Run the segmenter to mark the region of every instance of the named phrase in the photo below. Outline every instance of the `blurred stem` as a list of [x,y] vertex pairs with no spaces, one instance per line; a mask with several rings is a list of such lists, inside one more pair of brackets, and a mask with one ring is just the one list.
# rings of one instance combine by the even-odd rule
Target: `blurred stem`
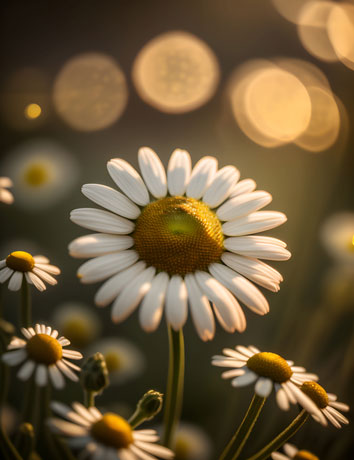
[[173,439],[174,433],[180,418],[183,398],[184,374],[185,361],[184,348],[184,340],[182,327],[177,333],[168,323],[169,353],[169,365],[164,415],[164,422],[163,445],[170,447]]
[[251,433],[266,400],[266,398],[258,396],[259,395],[255,394],[254,395],[247,411],[240,425],[220,456],[219,460],[224,460],[229,452],[234,452],[232,459],[233,460],[237,459],[243,448],[248,438]]
[[32,322],[31,317],[31,301],[30,288],[24,275],[21,288],[21,313],[20,326],[23,327],[30,327]]
[[309,417],[309,413],[303,409],[297,417],[277,436],[268,444],[258,452],[246,460],[264,460],[268,458],[271,454],[273,452],[279,449],[289,439],[302,427]]
[[87,408],[92,407],[95,405],[95,395],[96,393],[94,391],[84,390],[84,399],[85,405]]

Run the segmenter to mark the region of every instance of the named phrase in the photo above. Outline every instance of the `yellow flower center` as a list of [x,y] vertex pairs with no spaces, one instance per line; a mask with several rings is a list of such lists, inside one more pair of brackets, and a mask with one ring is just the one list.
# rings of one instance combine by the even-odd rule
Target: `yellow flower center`
[[42,110],[40,106],[39,105],[35,103],[30,103],[32,104],[28,104],[25,108],[25,114],[26,118],[30,119],[30,120],[38,118],[41,114]]
[[26,348],[29,358],[37,363],[45,364],[49,366],[55,363],[62,358],[62,347],[58,340],[46,334],[37,334],[28,340]]
[[94,335],[93,327],[84,317],[80,315],[81,316],[73,316],[70,318],[66,319],[64,324],[60,328],[64,336],[68,337],[74,346],[82,347],[86,346],[90,342]]
[[248,368],[260,376],[264,377],[269,378],[274,382],[281,383],[288,381],[291,377],[293,373],[290,367],[284,358],[274,353],[268,352],[262,352],[254,355],[248,359],[247,364]]
[[33,163],[25,170],[24,175],[24,180],[26,184],[31,186],[33,187],[37,187],[41,186],[46,183],[49,179],[49,175],[48,168],[43,165],[39,163]]
[[109,351],[103,354],[105,359],[108,372],[115,372],[121,369],[122,365],[122,361],[119,355],[116,351]]
[[180,196],[164,198],[151,203],[146,206],[137,220],[134,235],[135,247],[139,255],[147,264],[170,274],[184,275],[199,270],[206,270],[209,264],[218,261],[223,251],[223,234],[220,221],[207,205],[195,199]]
[[91,428],[91,435],[99,442],[107,446],[120,449],[128,447],[133,441],[132,428],[126,420],[119,416],[113,413],[106,413],[101,419],[93,424]]
[[319,460],[319,457],[318,457],[310,452],[305,450],[299,450],[293,458],[295,460]]
[[27,272],[27,271],[31,271],[35,264],[34,257],[33,259],[32,255],[26,252],[22,251],[15,251],[10,254],[6,259],[6,266],[16,271]]
[[318,382],[311,381],[307,381],[302,384],[301,389],[305,394],[311,398],[320,409],[323,409],[328,406],[329,401],[327,393],[322,386],[317,383]]

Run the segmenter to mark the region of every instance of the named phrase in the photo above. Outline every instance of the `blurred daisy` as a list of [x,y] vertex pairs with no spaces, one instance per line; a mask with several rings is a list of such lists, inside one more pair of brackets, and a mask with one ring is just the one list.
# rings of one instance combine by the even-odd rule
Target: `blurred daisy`
[[100,332],[101,326],[100,320],[97,314],[84,304],[75,302],[66,302],[57,306],[53,319],[53,324],[67,337],[75,347],[85,347],[94,341]]
[[[341,428],[340,423],[344,424],[348,424],[349,420],[338,411],[348,412],[350,407],[346,404],[337,401],[337,396],[333,394],[327,393],[323,387],[314,381],[306,381],[302,383],[300,388],[302,391],[304,393],[313,400],[322,413],[336,428]],[[312,414],[313,418],[317,421],[319,421],[317,414]]]
[[11,366],[22,364],[17,374],[18,378],[22,380],[28,380],[35,372],[35,381],[38,386],[45,386],[48,381],[48,375],[53,386],[58,389],[64,388],[65,383],[63,375],[74,381],[78,381],[78,377],[72,370],[80,371],[79,367],[67,360],[72,359],[77,360],[82,358],[82,354],[76,351],[63,349],[64,347],[70,345],[70,341],[62,336],[57,339],[58,335],[58,331],[42,324],[36,324],[34,330],[32,327],[20,329],[27,340],[14,337],[8,347],[9,351],[3,354],[2,358],[5,363]]
[[20,289],[24,278],[29,284],[33,284],[40,291],[44,291],[46,288],[44,281],[52,285],[57,285],[57,280],[52,275],[56,275],[60,274],[60,270],[58,267],[49,264],[49,259],[41,255],[34,256],[24,251],[15,251],[7,256],[7,258],[0,261],[0,283],[4,283],[9,280],[8,286],[9,290],[16,291]]
[[279,355],[271,352],[262,352],[253,346],[236,346],[235,350],[227,348],[223,350],[224,355],[212,357],[212,364],[219,367],[229,367],[233,369],[222,373],[222,378],[226,379],[232,378],[231,386],[240,387],[255,383],[255,393],[261,397],[268,397],[274,388],[278,405],[283,410],[289,410],[290,403],[294,404],[298,403],[308,412],[317,416],[323,425],[327,424],[325,418],[311,398],[306,396],[299,388],[302,383],[308,380],[316,380],[319,378],[314,374],[306,373],[306,368],[295,366],[292,361],[287,361]]
[[54,411],[69,421],[56,418],[49,419],[50,426],[54,432],[64,436],[70,437],[69,444],[74,448],[83,450],[79,458],[91,458],[95,460],[153,460],[157,458],[170,459],[174,458],[173,452],[166,448],[156,444],[159,439],[155,430],[150,429],[140,430],[133,430],[127,421],[119,415],[109,412],[103,415],[96,407],[91,407],[87,409],[78,402],[73,403],[71,408],[59,402],[54,402],[50,405]]
[[175,460],[210,460],[212,451],[211,441],[202,429],[195,425],[190,423],[182,422],[178,427],[175,435],[174,444]]
[[299,460],[319,460],[319,457],[318,457],[312,453],[306,450],[300,450],[295,446],[289,443],[285,443],[287,444],[284,444],[283,449],[286,455],[283,454],[278,452],[272,452],[271,456],[273,460],[292,460],[290,459]]
[[[226,166],[217,171],[217,159],[205,156],[191,170],[191,157],[185,150],[176,149],[169,160],[167,174],[158,156],[151,149],[144,147],[139,150],[138,159],[144,181],[130,164],[121,159],[110,160],[106,168],[123,193],[103,185],[87,184],[82,187],[82,194],[106,210],[87,208],[77,209],[71,212],[71,220],[82,227],[98,232],[78,238],[69,245],[70,255],[80,258],[94,257],[79,268],[78,275],[82,283],[93,283],[108,279],[97,292],[95,299],[98,306],[105,306],[113,301],[112,320],[118,323],[125,319],[141,304],[139,320],[144,331],[153,331],[158,327],[165,307],[167,321],[176,331],[183,327],[187,319],[189,301],[191,314],[201,340],[212,340],[215,332],[215,324],[211,301],[216,317],[227,332],[242,331],[246,328],[246,320],[238,300],[262,316],[270,310],[267,300],[251,281],[276,292],[283,277],[276,271],[258,259],[285,260],[291,256],[282,241],[270,237],[253,235],[278,226],[286,221],[284,213],[269,211],[258,211],[272,201],[271,195],[265,191],[235,193],[239,172],[234,166]],[[231,193],[237,194],[230,198]]]
[[13,184],[10,178],[6,177],[0,177],[0,202],[4,203],[9,204],[13,203],[14,199],[14,198],[11,192],[7,189],[13,186]]
[[342,213],[337,213],[331,216],[325,221],[321,230],[321,238],[324,245],[330,255],[339,262],[354,263],[354,212],[340,212]]
[[36,140],[23,145],[8,155],[3,164],[4,171],[12,178],[16,189],[16,204],[23,206],[26,210],[33,209],[43,209],[48,207],[58,201],[68,193],[76,181],[78,173],[78,168],[74,158],[70,155],[61,147],[50,141],[44,140]]
[[132,343],[123,339],[113,338],[108,338],[95,343],[87,354],[90,355],[96,352],[102,353],[105,359],[111,384],[119,384],[124,383],[142,374],[145,367],[145,360],[143,355],[139,349]]

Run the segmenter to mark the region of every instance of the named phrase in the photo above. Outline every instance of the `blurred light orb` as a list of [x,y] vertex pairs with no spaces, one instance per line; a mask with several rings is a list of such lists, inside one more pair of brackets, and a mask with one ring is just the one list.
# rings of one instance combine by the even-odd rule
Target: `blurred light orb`
[[301,10],[310,0],[271,0],[275,8],[278,12],[282,16],[289,21],[294,23],[298,23],[298,18]]
[[322,281],[323,299],[327,306],[336,314],[340,314],[348,312],[352,313],[354,302],[354,264],[349,265],[345,264],[336,264],[327,271]]
[[41,106],[35,103],[30,103],[25,107],[25,111],[24,111],[26,119],[33,120],[37,118],[41,115],[42,111]]
[[212,456],[212,444],[210,439],[204,431],[199,426],[186,422],[182,422],[178,427],[175,434],[173,449],[175,453],[175,460],[210,460]]
[[325,221],[321,230],[321,239],[324,246],[330,255],[336,260],[341,263],[354,264],[354,212],[340,212],[331,216]]
[[353,70],[354,70],[354,5],[347,3],[337,3],[332,8],[328,18],[327,27],[329,37],[336,54],[343,64]]
[[160,111],[168,113],[182,113],[194,110],[205,104],[215,93],[219,80],[220,74],[219,65],[216,57],[207,44],[193,34],[182,31],[172,31],[160,35],[149,41],[141,50],[137,56],[133,65],[132,76],[137,92],[144,101]]
[[75,130],[84,131],[97,131],[108,127],[118,120],[126,107],[128,96],[126,80],[122,71],[112,57],[99,53],[86,53],[74,57],[66,63],[56,78],[53,91],[53,97],[55,108],[63,120]]
[[47,208],[62,198],[70,191],[77,180],[78,176],[78,166],[75,159],[61,146],[49,140],[43,139],[39,139],[30,141],[18,147],[7,155],[2,164],[2,169],[12,178],[14,186],[13,191],[15,198],[15,204],[27,209],[25,210],[43,209]]

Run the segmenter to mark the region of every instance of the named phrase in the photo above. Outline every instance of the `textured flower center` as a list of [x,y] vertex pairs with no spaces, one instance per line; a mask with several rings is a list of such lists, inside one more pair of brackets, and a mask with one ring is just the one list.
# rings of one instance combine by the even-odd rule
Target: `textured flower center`
[[16,271],[26,272],[32,270],[33,266],[34,268],[35,263],[34,259],[31,254],[28,253],[23,251],[15,251],[10,254],[6,259],[6,265],[10,268]]
[[299,450],[293,458],[295,460],[319,460],[319,457],[316,456],[310,452],[305,450]]
[[99,442],[107,446],[119,449],[128,447],[133,441],[132,429],[128,422],[121,417],[113,413],[106,413],[101,419],[93,424],[91,428],[91,435]]
[[105,353],[104,354],[107,368],[109,372],[114,372],[120,370],[122,366],[122,361],[119,355],[116,351],[109,351]]
[[312,381],[307,381],[302,384],[301,389],[305,394],[311,398],[320,409],[323,409],[327,407],[329,402],[328,396],[326,391],[325,391],[323,387],[316,382]]
[[26,348],[29,358],[37,363],[49,365],[55,364],[59,360],[62,358],[62,347],[58,340],[46,334],[37,334],[28,340]]
[[195,199],[179,196],[160,199],[146,206],[137,220],[135,231],[133,235],[136,249],[139,255],[148,265],[156,267],[158,270],[165,271],[171,275],[175,274],[184,275],[199,270],[206,270],[209,264],[218,261],[223,251],[223,234],[220,221],[207,205]]
[[40,186],[44,184],[48,181],[49,177],[48,170],[46,167],[39,163],[35,163],[33,164],[32,164],[25,170],[24,175],[24,179],[25,183],[31,186],[36,187]]
[[281,383],[288,381],[292,375],[292,371],[285,359],[278,355],[274,353],[268,352],[262,352],[256,354],[247,360],[247,367],[260,376],[264,377],[269,378],[274,382]]

